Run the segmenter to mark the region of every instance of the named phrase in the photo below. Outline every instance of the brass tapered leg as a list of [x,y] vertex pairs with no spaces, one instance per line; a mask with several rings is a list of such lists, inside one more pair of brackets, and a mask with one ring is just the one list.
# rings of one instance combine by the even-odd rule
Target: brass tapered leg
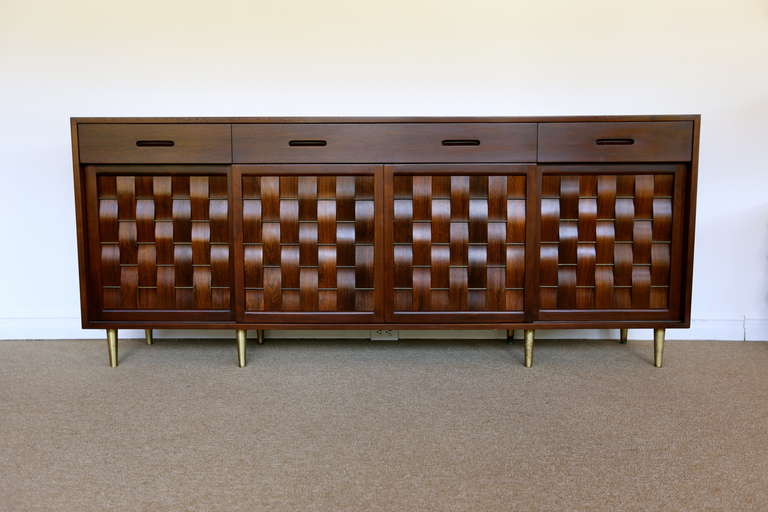
[[508,343],[508,344],[513,342],[514,338],[514,332],[516,332],[512,329],[508,329],[510,330],[506,330],[506,336],[507,334],[506,343]]
[[665,336],[665,328],[655,328],[654,331],[654,366],[658,368],[662,368],[664,346]]
[[109,366],[113,368],[118,366],[118,333],[117,329],[107,329],[107,338],[109,354]]
[[152,329],[145,329],[145,336],[146,344],[148,345],[152,345],[153,343],[153,333]]
[[258,338],[257,336],[258,344],[263,344],[264,342],[264,333],[263,329],[259,329],[257,332]]
[[236,332],[237,342],[237,346],[238,364],[240,368],[246,367],[246,330],[242,329],[238,329]]
[[628,329],[624,328],[620,329],[620,343],[624,344],[627,343],[628,339]]
[[532,367],[533,359],[533,355],[534,335],[535,331],[532,329],[525,329],[524,334],[524,342],[525,346],[524,359],[524,366],[528,368]]

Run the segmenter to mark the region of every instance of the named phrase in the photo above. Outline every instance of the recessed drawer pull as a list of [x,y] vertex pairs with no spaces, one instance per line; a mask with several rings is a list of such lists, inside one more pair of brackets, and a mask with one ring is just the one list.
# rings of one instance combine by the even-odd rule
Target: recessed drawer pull
[[141,147],[173,147],[176,143],[172,140],[136,140],[136,146]]
[[595,144],[600,145],[630,145],[634,144],[635,140],[631,138],[601,138],[595,140]]
[[476,139],[446,139],[442,141],[442,146],[480,146],[480,140]]
[[289,140],[289,146],[296,147],[321,147],[328,145],[326,140]]

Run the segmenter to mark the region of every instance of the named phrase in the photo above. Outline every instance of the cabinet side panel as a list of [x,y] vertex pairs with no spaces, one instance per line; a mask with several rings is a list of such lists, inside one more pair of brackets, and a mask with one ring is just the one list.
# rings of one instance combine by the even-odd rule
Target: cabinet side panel
[[686,192],[686,212],[687,218],[684,237],[685,241],[684,260],[683,288],[681,308],[683,321],[686,327],[690,325],[692,298],[695,232],[698,174],[701,118],[697,115],[693,122],[692,160],[688,177],[688,184]]
[[81,326],[86,327],[90,317],[89,310],[89,288],[87,283],[88,267],[89,258],[87,252],[88,245],[85,206],[85,184],[79,158],[78,131],[78,123],[72,118],[70,122],[72,153],[73,179],[75,206],[75,215],[78,259],[79,289],[81,317]]

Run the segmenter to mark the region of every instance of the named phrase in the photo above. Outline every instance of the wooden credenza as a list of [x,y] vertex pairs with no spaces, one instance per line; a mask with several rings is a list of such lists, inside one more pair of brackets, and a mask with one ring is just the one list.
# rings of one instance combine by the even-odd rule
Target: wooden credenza
[[71,120],[83,328],[106,328],[111,366],[117,366],[117,328],[144,328],[151,344],[153,328],[224,328],[237,330],[239,364],[245,366],[245,330],[292,329],[525,329],[525,366],[531,365],[535,328],[619,328],[625,341],[627,328],[655,328],[655,364],[660,367],[665,328],[689,327],[700,116],[665,116],[494,118],[75,118]]

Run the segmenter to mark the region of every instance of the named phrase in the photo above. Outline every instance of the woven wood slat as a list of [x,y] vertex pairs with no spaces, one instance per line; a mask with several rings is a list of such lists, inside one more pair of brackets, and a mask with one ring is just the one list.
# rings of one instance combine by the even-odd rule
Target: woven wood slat
[[669,304],[672,215],[673,175],[645,173],[614,175],[545,175],[542,180],[539,295],[541,309],[665,309]]
[[392,219],[394,312],[505,311],[521,311],[524,305],[523,294],[525,270],[525,176],[483,175],[416,175],[398,174],[393,177],[394,202]]
[[372,176],[259,176],[247,175],[242,178],[243,210],[244,269],[246,293],[246,312],[312,312],[325,311],[348,312],[373,312],[373,283],[374,201]]
[[101,252],[102,300],[105,309],[230,309],[231,283],[227,184],[225,176],[100,175],[97,179]]

